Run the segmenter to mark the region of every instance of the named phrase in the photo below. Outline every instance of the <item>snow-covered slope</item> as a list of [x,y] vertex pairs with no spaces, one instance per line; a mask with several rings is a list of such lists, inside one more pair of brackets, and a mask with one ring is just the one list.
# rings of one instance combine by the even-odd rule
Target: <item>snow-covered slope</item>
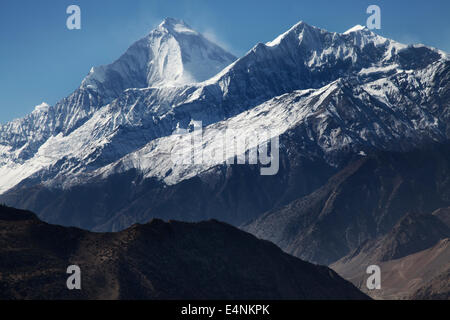
[[116,97],[128,88],[137,88],[170,86],[190,84],[206,80],[213,76],[236,59],[234,56],[208,40],[184,22],[171,18],[167,18],[154,30],[147,36],[133,44],[122,57],[110,65],[93,68],[82,83],[82,88],[91,88],[109,97]]
[[5,157],[19,162],[31,158],[41,145],[48,139],[59,134],[67,135],[85,123],[95,112],[121,95],[126,89],[133,88],[162,87],[171,87],[177,85],[190,84],[208,79],[234,61],[235,57],[207,39],[182,21],[167,18],[154,30],[131,46],[118,60],[107,66],[93,67],[78,89],[68,97],[63,99],[54,106],[45,108],[38,108],[33,112],[25,117],[0,126],[0,165],[5,163]]
[[[337,80],[317,90],[310,89],[296,91],[273,98],[249,110],[227,119],[210,125],[203,129],[202,143],[192,149],[182,150],[183,154],[180,158],[173,157],[184,146],[189,146],[197,132],[170,135],[152,141],[144,147],[107,166],[85,175],[83,179],[91,179],[95,177],[106,177],[112,174],[123,173],[136,168],[147,178],[155,177],[170,185],[195,176],[223,163],[220,157],[214,157],[215,152],[222,152],[223,140],[225,134],[230,141],[247,140],[247,151],[270,139],[285,134],[294,129],[304,131],[303,144],[300,140],[297,145],[307,155],[310,142],[316,144],[333,163],[335,154],[343,151],[364,154],[369,151],[377,149],[386,150],[408,150],[430,142],[442,142],[449,138],[443,129],[448,127],[446,121],[447,107],[431,110],[427,95],[435,96],[441,88],[430,81],[438,68],[442,68],[441,63],[413,75],[404,71],[390,77],[359,85],[354,78]],[[200,165],[193,163],[186,164],[183,160],[187,159],[192,152],[196,154],[203,153],[206,161]],[[59,186],[70,187],[76,180],[65,177]],[[237,150],[225,150],[229,156],[242,156]]]
[[21,187],[41,185],[53,188],[67,188],[135,168],[145,175],[172,185],[221,163],[214,162],[199,166],[177,166],[168,158],[178,139],[170,134],[177,128],[191,128],[193,121],[202,121],[205,126],[205,148],[213,148],[218,144],[214,129],[240,128],[250,135],[255,130],[267,127],[272,135],[283,135],[295,128],[303,128],[304,133],[298,147],[307,152],[312,144],[323,151],[330,163],[334,163],[341,152],[360,152],[366,148],[393,149],[400,145],[405,148],[414,147],[425,141],[440,141],[448,138],[448,85],[449,63],[445,53],[423,46],[406,46],[379,36],[365,28],[354,28],[343,34],[329,32],[300,22],[268,44],[259,43],[244,56],[232,63],[233,57],[208,41],[184,23],[168,18],[157,29],[135,44],[118,60],[110,65],[93,69],[76,92],[55,107],[41,108],[27,117],[2,126],[0,130],[0,194],[21,183]]

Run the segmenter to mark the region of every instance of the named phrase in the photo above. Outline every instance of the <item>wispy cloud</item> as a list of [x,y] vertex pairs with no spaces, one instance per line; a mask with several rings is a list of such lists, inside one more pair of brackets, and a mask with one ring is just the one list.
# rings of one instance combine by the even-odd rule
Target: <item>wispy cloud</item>
[[201,32],[205,38],[214,43],[220,46],[231,53],[235,55],[236,55],[236,52],[231,45],[222,39],[212,28],[208,27],[208,28],[201,31]]

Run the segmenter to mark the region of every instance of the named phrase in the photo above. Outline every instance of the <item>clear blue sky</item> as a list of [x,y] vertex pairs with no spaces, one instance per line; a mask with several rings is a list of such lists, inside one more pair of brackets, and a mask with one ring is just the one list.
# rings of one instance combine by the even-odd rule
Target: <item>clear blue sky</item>
[[[122,54],[131,43],[145,35],[165,17],[171,17],[183,19],[197,30],[208,34],[236,55],[240,56],[257,43],[271,40],[300,20],[331,31],[342,32],[356,24],[365,24],[367,18],[366,9],[370,4],[380,5],[382,12],[382,28],[379,33],[405,43],[423,43],[450,52],[450,0],[388,0],[384,1],[368,0],[177,0],[0,0],[0,124],[31,112],[36,105],[44,101],[52,105],[75,89],[92,66],[110,63]],[[66,27],[66,8],[72,4],[80,5],[82,12],[82,29],[69,31]]]

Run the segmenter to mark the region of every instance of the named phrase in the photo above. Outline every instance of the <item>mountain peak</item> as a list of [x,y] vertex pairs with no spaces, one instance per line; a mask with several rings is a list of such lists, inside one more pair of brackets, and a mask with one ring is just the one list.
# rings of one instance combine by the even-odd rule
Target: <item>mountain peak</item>
[[288,30],[280,35],[272,41],[266,43],[266,45],[271,47],[275,46],[279,44],[285,39],[291,36],[293,36],[297,38],[304,32],[308,33],[316,31],[320,32],[322,29],[312,26],[308,24],[303,21],[299,21]]
[[293,30],[291,29],[296,29],[300,27],[305,27],[305,26],[309,27],[309,25],[305,22],[302,20],[300,20],[300,21],[293,25],[290,29]]
[[366,30],[370,30],[365,26],[363,26],[358,24],[344,32],[343,34],[348,34],[354,32]]
[[164,30],[170,33],[199,35],[199,33],[189,26],[186,22],[182,20],[169,17],[166,17],[160,24],[157,29],[160,30]]
[[187,25],[184,20],[180,19],[173,18],[171,17],[166,17],[160,24],[160,26],[167,26],[179,24]]
[[106,66],[95,67],[83,81],[82,86],[96,90],[102,90],[107,97],[116,97],[127,88],[158,87],[165,86],[184,85],[203,81],[210,78],[237,59],[217,45],[208,40],[182,20],[171,18],[166,18],[147,36],[133,44],[120,58],[111,64]]

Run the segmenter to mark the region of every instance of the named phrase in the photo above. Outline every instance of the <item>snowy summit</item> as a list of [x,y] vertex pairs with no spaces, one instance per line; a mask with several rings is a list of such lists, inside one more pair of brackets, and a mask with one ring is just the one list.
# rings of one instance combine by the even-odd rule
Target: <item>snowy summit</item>
[[181,20],[167,18],[147,36],[133,44],[121,57],[110,65],[94,68],[84,80],[82,86],[88,88],[99,91],[103,91],[110,96],[114,96],[128,88],[160,87],[186,85],[206,80],[213,76],[234,61],[236,57],[210,41]]
[[43,112],[48,111],[50,107],[46,102],[42,102],[41,104],[35,106],[34,111],[35,112],[41,112],[41,111]]
[[355,25],[355,26],[349,29],[342,34],[348,34],[354,32],[363,30],[368,29],[366,26],[359,25]]

